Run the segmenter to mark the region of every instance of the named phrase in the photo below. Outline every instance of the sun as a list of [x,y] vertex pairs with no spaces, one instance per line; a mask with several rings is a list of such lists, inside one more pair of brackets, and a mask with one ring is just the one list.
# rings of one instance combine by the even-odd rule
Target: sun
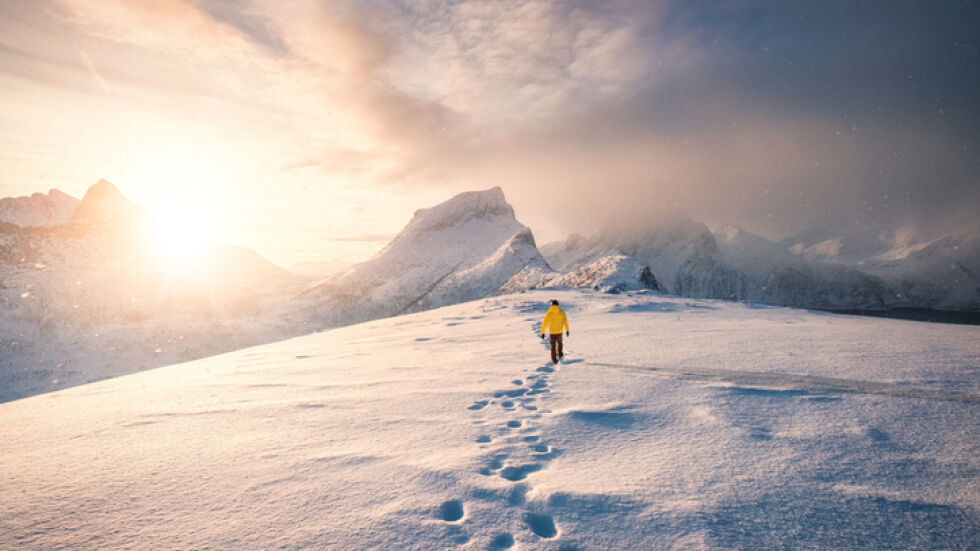
[[154,256],[166,267],[186,272],[202,266],[208,258],[208,252],[217,242],[217,224],[215,215],[201,208],[186,205],[184,206],[172,206],[155,209],[152,218],[149,247]]

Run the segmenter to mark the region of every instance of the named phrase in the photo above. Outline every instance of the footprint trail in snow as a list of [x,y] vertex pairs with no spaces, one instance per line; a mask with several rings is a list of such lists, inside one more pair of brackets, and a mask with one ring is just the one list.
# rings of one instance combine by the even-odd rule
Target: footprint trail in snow
[[[500,526],[489,545],[489,549],[509,549],[522,539],[544,541],[557,540],[561,534],[554,518],[547,513],[547,499],[537,498],[529,501],[528,496],[533,490],[532,479],[534,474],[547,468],[550,461],[559,456],[561,451],[549,445],[541,428],[541,417],[551,413],[543,403],[550,393],[550,378],[557,374],[559,365],[547,365],[526,369],[524,377],[512,379],[508,385],[465,407],[470,414],[479,418],[474,423],[485,427],[485,432],[476,437],[474,443],[483,451],[477,471],[481,476],[501,478],[509,487],[503,494],[502,504],[506,507],[516,509],[514,518],[520,518],[521,526]],[[448,522],[458,521],[463,515],[461,501],[451,501],[443,504],[438,517]],[[450,509],[452,514],[447,514],[446,508]]]
[[[510,381],[513,387],[494,392],[489,399],[479,401],[468,409],[483,412],[483,423],[494,432],[479,436],[476,441],[486,452],[483,456],[483,466],[477,471],[484,476],[502,478],[512,485],[506,501],[508,506],[521,509],[522,529],[539,539],[550,540],[558,538],[559,530],[554,518],[545,512],[544,500],[528,502],[527,496],[533,489],[531,478],[533,474],[547,468],[549,462],[561,453],[547,443],[542,433],[540,419],[551,412],[542,403],[550,392],[550,378],[557,373],[559,366],[549,363],[526,374],[523,378]],[[496,549],[509,548],[514,543],[513,534],[504,532],[497,536],[490,546]]]

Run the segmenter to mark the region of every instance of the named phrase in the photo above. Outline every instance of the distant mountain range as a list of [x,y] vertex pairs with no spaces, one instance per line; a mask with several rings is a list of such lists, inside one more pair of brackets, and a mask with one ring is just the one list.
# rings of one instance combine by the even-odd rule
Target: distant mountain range
[[613,293],[648,289],[692,297],[759,301],[788,306],[827,308],[879,308],[895,306],[980,310],[980,226],[968,227],[928,243],[908,227],[889,232],[838,235],[824,231],[805,232],[776,243],[728,223],[712,232],[707,226],[681,214],[651,218],[640,226],[612,225],[589,237],[577,235],[537,248],[531,230],[518,221],[500,188],[460,194],[439,205],[418,211],[404,229],[371,260],[315,280],[280,268],[253,251],[227,245],[209,247],[192,276],[169,270],[155,255],[146,238],[148,211],[125,198],[114,185],[103,180],[91,187],[81,201],[57,191],[0,202],[0,401],[308,333],[326,328],[539,287],[585,287]]
[[562,272],[573,270],[611,254],[621,254],[646,262],[665,291],[683,296],[737,300],[752,300],[793,307],[857,309],[901,307],[980,310],[980,226],[966,227],[934,241],[923,241],[913,229],[835,235],[826,230],[812,230],[775,242],[728,223],[714,230],[679,213],[651,221],[644,227],[609,227],[588,238],[577,235],[541,246],[542,254],[552,267]]
[[35,227],[52,226],[65,223],[70,220],[79,204],[79,200],[56,189],[51,189],[48,194],[35,193],[30,196],[4,198],[0,200],[0,221],[24,227]]

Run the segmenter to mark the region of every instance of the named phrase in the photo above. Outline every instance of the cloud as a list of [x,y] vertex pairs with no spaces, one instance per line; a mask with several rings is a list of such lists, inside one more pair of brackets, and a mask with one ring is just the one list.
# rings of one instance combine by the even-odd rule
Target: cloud
[[[884,224],[907,219],[930,221],[974,213],[980,204],[976,143],[980,143],[980,76],[970,22],[978,20],[976,6],[931,7],[920,3],[700,2],[489,0],[321,0],[306,2],[197,0],[65,1],[28,7],[0,6],[6,21],[26,20],[27,25],[0,24],[0,58],[18,78],[113,98],[113,109],[130,109],[119,131],[144,131],[169,123],[206,132],[220,147],[234,147],[258,187],[297,180],[305,187],[342,184],[410,196],[424,190],[458,191],[502,185],[523,220],[556,236],[635,211],[654,216],[668,208],[683,209],[710,222],[733,221],[774,236],[810,225]],[[55,34],[71,39],[58,44],[44,38]]]

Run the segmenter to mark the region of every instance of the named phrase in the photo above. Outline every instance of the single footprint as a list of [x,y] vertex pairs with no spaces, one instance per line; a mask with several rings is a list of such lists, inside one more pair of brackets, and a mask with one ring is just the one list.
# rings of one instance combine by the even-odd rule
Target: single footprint
[[526,436],[522,439],[526,442],[534,442],[539,441],[540,437],[536,435],[529,435],[531,436]]
[[466,409],[473,410],[478,410],[482,409],[487,406],[489,402],[486,400],[481,400],[475,402]]
[[520,421],[516,420],[511,420],[513,421],[508,421],[506,424],[507,427],[512,428],[517,428],[521,427],[522,423]]
[[505,408],[511,409],[514,407],[514,403],[515,402],[507,400],[509,401],[502,401],[500,405]]
[[531,513],[527,513],[524,518],[525,522],[536,536],[546,539],[554,538],[557,534],[557,528],[552,517],[548,515]]
[[544,454],[548,453],[552,450],[548,445],[544,444],[535,444],[529,447],[533,452],[538,453],[544,453]]
[[491,460],[488,467],[492,470],[499,470],[503,465],[503,461],[508,458],[507,454],[496,454]]
[[451,500],[445,502],[440,505],[438,516],[441,520],[448,522],[454,522],[460,520],[464,515],[464,510],[462,502],[458,500]]
[[515,379],[511,381],[512,383],[513,384],[519,386],[523,384],[523,381],[519,379]]
[[487,435],[482,435],[477,437],[476,442],[479,443],[488,443],[492,441],[491,437]]
[[500,476],[505,479],[513,482],[523,480],[530,474],[538,471],[542,469],[541,464],[529,464],[516,467],[511,466],[503,468],[500,472]]
[[511,548],[514,544],[514,539],[512,535],[508,533],[503,533],[494,537],[489,546],[489,551],[502,551]]

